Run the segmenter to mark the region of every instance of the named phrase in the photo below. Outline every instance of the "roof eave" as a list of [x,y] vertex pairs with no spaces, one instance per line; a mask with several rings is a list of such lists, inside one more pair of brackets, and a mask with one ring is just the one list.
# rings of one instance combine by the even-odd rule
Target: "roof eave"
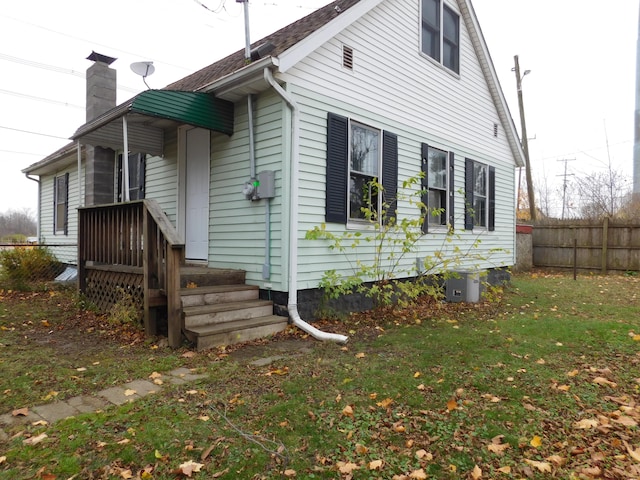
[[503,92],[485,40],[476,15],[470,0],[458,0],[458,5],[463,16],[467,21],[467,27],[482,70],[489,87],[489,90],[501,122],[506,132],[507,139],[516,165],[518,167],[525,167],[525,154],[505,97]]

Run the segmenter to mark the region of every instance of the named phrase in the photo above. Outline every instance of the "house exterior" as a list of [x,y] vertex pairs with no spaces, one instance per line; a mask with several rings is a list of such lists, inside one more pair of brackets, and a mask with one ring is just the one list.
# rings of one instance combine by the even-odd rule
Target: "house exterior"
[[[73,143],[23,171],[39,180],[39,236],[43,243],[78,243],[78,209],[142,198],[155,201],[183,242],[185,263],[247,272],[245,281],[279,304],[287,304],[290,316],[313,316],[315,306],[308,302],[329,267],[348,274],[349,262],[344,254],[330,251],[325,240],[305,240],[305,232],[323,223],[330,232],[369,231],[359,207],[372,203],[378,209],[382,200],[365,188],[373,178],[381,182],[388,198],[394,198],[405,180],[424,171],[425,201],[440,214],[426,217],[423,234],[411,263],[440,249],[450,227],[459,232],[457,243],[464,251],[481,238],[480,251],[499,250],[478,267],[490,269],[515,265],[515,168],[524,165],[524,155],[470,0],[416,0],[400,3],[395,0],[338,0],[252,45],[250,62],[241,50],[160,90],[149,90],[118,106],[112,99],[95,108],[72,137]],[[96,91],[110,91],[115,75],[108,57],[91,54],[99,79],[93,82]],[[401,200],[396,204],[398,218],[420,215],[415,206]],[[363,245],[356,254],[365,259],[372,247]],[[77,259],[69,250],[61,260],[76,264]]]

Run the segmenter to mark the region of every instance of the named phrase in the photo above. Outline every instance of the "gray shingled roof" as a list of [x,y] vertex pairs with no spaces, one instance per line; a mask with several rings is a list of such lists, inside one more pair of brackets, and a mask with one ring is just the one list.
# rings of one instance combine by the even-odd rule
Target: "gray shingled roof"
[[[252,49],[269,41],[276,48],[269,54],[276,57],[334,19],[341,13],[356,4],[361,0],[337,0],[295,22],[251,44]],[[244,48],[204,68],[165,87],[170,90],[195,91],[213,82],[246,66]]]

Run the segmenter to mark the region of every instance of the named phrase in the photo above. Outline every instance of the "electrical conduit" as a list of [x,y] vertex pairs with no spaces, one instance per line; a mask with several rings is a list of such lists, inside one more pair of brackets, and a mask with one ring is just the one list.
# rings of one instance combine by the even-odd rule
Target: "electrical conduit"
[[348,342],[348,337],[343,335],[325,332],[318,329],[301,319],[298,312],[297,301],[298,235],[298,193],[299,161],[299,108],[294,100],[275,80],[270,69],[265,67],[264,72],[265,81],[271,85],[278,94],[287,104],[292,114],[291,164],[290,197],[290,222],[289,229],[290,233],[289,244],[289,273],[288,312],[293,324],[320,341],[333,341],[337,343],[344,344]]

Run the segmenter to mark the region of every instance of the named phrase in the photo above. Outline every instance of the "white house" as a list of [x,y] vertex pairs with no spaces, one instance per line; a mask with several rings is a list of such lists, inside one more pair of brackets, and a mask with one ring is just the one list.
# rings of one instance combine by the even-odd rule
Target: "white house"
[[[285,305],[293,322],[308,328],[302,317],[312,316],[314,306],[308,302],[326,270],[348,271],[346,256],[329,250],[325,241],[304,239],[306,231],[324,223],[331,232],[368,231],[359,207],[382,201],[362,187],[375,177],[391,199],[406,179],[425,171],[428,207],[442,210],[439,216],[428,216],[413,262],[440,247],[450,227],[459,231],[458,246],[468,247],[481,237],[480,251],[498,250],[480,268],[509,267],[515,263],[515,169],[525,163],[522,148],[470,0],[337,0],[252,45],[250,62],[241,50],[160,90],[149,90],[120,105],[115,105],[115,72],[109,65],[114,59],[93,52],[88,72],[87,121],[72,137],[73,143],[23,171],[40,180],[39,219],[41,239],[48,243],[80,243],[82,288],[93,267],[124,264],[130,275],[141,275],[144,261],[103,254],[109,248],[143,255],[144,240],[136,246],[133,237],[143,238],[142,225],[125,227],[127,239],[120,238],[110,247],[82,247],[109,235],[97,233],[99,224],[119,218],[115,213],[87,220],[78,235],[78,212],[98,211],[104,204],[148,204],[173,248],[182,248],[183,263],[243,273],[244,283],[275,303]],[[189,325],[188,300],[175,308],[183,320],[182,329],[190,339],[198,336]],[[397,203],[398,218],[420,214],[408,202]],[[154,290],[153,298],[169,295],[166,284],[156,287],[150,279],[141,290]],[[230,330],[211,342],[232,340]],[[153,308],[154,301],[146,300],[145,311]],[[123,231],[122,223],[108,231]],[[367,256],[366,245],[358,254]],[[73,264],[78,258],[63,258]],[[258,319],[269,314],[251,314]]]

